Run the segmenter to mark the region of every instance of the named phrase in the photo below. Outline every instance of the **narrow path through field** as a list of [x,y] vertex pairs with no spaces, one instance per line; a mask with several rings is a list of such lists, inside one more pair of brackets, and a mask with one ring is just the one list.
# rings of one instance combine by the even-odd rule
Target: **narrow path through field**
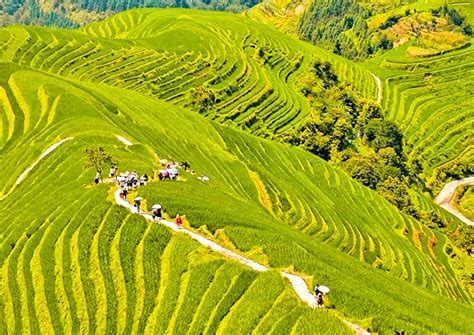
[[[179,227],[174,223],[165,220],[161,220],[160,223],[177,232],[186,234],[201,244],[223,255],[259,272],[264,272],[270,270],[267,267],[240,255],[230,250],[225,248],[210,240],[183,227]],[[289,280],[300,299],[313,308],[317,306],[315,297],[309,292],[306,282],[299,276],[281,271],[280,274]],[[129,209],[131,211],[136,213],[135,207],[120,197],[120,189],[115,192],[115,202],[119,205]],[[346,320],[341,320],[354,330],[359,335],[370,335],[370,333],[363,329],[361,327]],[[139,214],[151,221],[153,221],[152,215],[142,212]]]
[[452,206],[453,197],[456,190],[459,186],[466,185],[474,185],[474,176],[466,178],[449,182],[443,188],[438,196],[436,197],[435,202],[440,206],[458,218],[465,223],[470,226],[474,226],[474,222],[472,221],[456,210],[454,206]]
[[16,181],[16,185],[19,185],[31,170],[43,159],[49,154],[56,149],[62,144],[65,142],[74,139],[71,137],[62,140],[52,145],[45,150],[36,161],[32,164],[18,177]]
[[116,135],[117,139],[123,143],[128,146],[132,146],[133,144],[132,142],[123,137],[119,135]]
[[7,193],[0,198],[0,200],[2,200],[8,196],[14,189],[17,186],[22,182],[31,171],[39,162],[65,142],[73,139],[73,137],[69,137],[55,143],[46,149],[39,157],[39,158],[23,171],[17,179],[15,183],[8,193]]
[[377,76],[374,74],[372,74],[377,83],[378,90],[377,97],[377,102],[380,104],[382,101],[382,88],[381,79]]

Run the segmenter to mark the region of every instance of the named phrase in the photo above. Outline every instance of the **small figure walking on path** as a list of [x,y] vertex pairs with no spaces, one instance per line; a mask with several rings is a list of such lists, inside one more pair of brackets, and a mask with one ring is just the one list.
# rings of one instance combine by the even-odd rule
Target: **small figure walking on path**
[[94,183],[97,184],[99,183],[101,175],[99,171],[98,172],[97,170],[96,175],[94,179]]
[[114,166],[113,165],[110,169],[109,176],[109,178],[114,178],[116,174],[117,170],[118,169]]
[[180,215],[178,214],[177,213],[175,220],[175,222],[178,227],[179,229],[182,224],[182,219]]
[[318,292],[316,295],[316,300],[317,308],[323,308],[323,294],[322,292]]
[[127,200],[126,198],[128,191],[126,187],[124,188],[123,188],[122,192],[122,196],[125,201]]
[[154,204],[152,208],[152,216],[153,220],[156,220],[156,218],[159,222],[162,218],[162,212],[161,205],[158,204]]
[[319,284],[316,284],[315,288],[314,286],[314,296],[315,296],[320,292],[318,286],[319,288]]
[[314,296],[316,300],[316,307],[319,308],[323,308],[323,295],[329,293],[330,289],[326,286],[320,286],[317,284],[314,288]]
[[141,197],[136,197],[134,200],[134,206],[136,207],[137,211],[137,213],[140,213],[140,206],[142,199]]

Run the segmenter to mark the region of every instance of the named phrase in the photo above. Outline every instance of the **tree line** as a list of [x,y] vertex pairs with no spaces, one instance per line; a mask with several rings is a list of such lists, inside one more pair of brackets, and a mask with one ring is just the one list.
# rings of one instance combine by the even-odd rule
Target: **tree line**
[[385,119],[378,103],[361,97],[350,85],[341,83],[332,68],[330,63],[316,61],[311,70],[300,77],[298,83],[298,90],[309,100],[311,112],[301,126],[282,136],[283,140],[295,146],[301,147],[343,169],[353,178],[377,192],[403,212],[430,225],[441,227],[447,226],[444,220],[435,213],[419,208],[410,191],[411,187],[424,187],[423,181],[418,178],[416,172],[412,170],[408,164],[404,149],[403,135],[395,124]]
[[[416,10],[406,9],[404,13],[390,16],[378,27],[374,30],[369,29],[367,20],[377,14],[382,13],[397,7],[396,4],[388,5],[361,3],[354,0],[324,0],[313,2],[301,18],[297,31],[302,38],[326,48],[337,54],[353,60],[361,60],[370,57],[377,52],[393,48],[393,42],[388,30],[402,19],[417,14]],[[431,14],[435,17],[444,17],[454,29],[458,29],[467,36],[472,36],[472,28],[456,10],[444,5],[436,9],[431,9]],[[433,29],[442,29],[435,26]]]
[[[182,8],[191,8],[213,10],[238,12],[251,7],[258,3],[260,0],[225,0],[221,1],[215,0],[137,0],[79,0],[75,1],[53,0],[46,0],[42,2],[49,10],[45,10],[41,6],[39,0],[10,0],[5,3],[0,2],[0,26],[4,26],[17,24],[51,26],[67,28],[76,28],[80,26],[113,14],[122,11],[135,8],[167,8],[171,7]],[[82,13],[88,15],[80,15],[75,19],[71,18],[74,13]]]

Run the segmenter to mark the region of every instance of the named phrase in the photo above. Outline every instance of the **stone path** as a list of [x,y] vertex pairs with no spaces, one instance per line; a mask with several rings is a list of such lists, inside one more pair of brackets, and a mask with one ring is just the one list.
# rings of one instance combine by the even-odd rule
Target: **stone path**
[[49,154],[59,147],[59,146],[65,142],[73,139],[73,137],[69,137],[62,140],[52,145],[45,150],[36,161],[31,164],[17,179],[16,181],[16,185],[19,185],[31,170],[43,159]]
[[69,141],[73,139],[73,137],[69,137],[55,143],[46,149],[39,157],[36,161],[35,161],[20,174],[12,188],[7,193],[3,195],[0,199],[1,200],[5,199],[26,177],[39,163],[42,160],[48,155],[56,149],[62,144],[67,141]]
[[133,144],[132,142],[125,138],[119,135],[116,135],[116,137],[119,141],[128,146],[132,146]]
[[455,207],[451,205],[455,192],[458,187],[462,185],[474,185],[474,176],[466,178],[449,182],[443,188],[438,196],[436,197],[435,202],[441,207],[445,209],[465,223],[470,226],[474,226],[474,222],[469,219],[459,212]]
[[[178,227],[175,223],[164,220],[160,220],[159,223],[166,226],[176,232],[186,234],[201,244],[223,255],[259,272],[265,272],[269,270],[267,267],[240,255],[230,250],[225,248],[210,240],[183,227]],[[316,308],[316,300],[312,293],[308,289],[306,282],[299,276],[284,272],[280,272],[281,276],[289,280],[293,288],[301,300],[308,304],[311,308]],[[117,204],[126,208],[136,213],[136,208],[125,200],[120,197],[120,189],[115,192],[115,200]],[[341,320],[354,330],[359,335],[370,335],[370,333],[363,329],[361,327],[346,320]],[[152,215],[142,212],[138,213],[148,220],[153,221]]]
[[377,83],[378,88],[377,101],[380,104],[382,101],[382,92],[383,94],[382,88],[381,79],[377,76],[373,74],[372,75]]

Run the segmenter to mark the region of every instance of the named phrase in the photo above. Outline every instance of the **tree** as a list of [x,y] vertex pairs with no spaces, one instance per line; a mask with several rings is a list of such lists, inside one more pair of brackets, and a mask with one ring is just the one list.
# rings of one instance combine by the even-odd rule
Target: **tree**
[[390,176],[379,184],[377,188],[377,192],[381,195],[387,200],[393,204],[398,208],[410,214],[412,212],[415,210],[409,194],[408,188],[406,184],[402,182],[398,179]]
[[204,87],[200,86],[195,88],[190,92],[190,98],[194,107],[195,106],[198,112],[202,113],[206,111],[211,108],[215,102],[216,98],[213,91]]
[[392,147],[400,156],[402,153],[402,148],[403,136],[398,129],[396,125],[391,122],[386,121],[379,119],[374,119],[368,122],[365,128],[364,135],[364,140],[367,141],[370,146],[374,148],[376,152],[383,148]]
[[99,174],[102,182],[102,173],[104,169],[108,166],[115,166],[119,164],[111,154],[107,153],[103,147],[99,147],[97,148],[89,148],[85,149],[86,158],[86,162],[85,164],[86,168],[93,167]]
[[343,167],[349,174],[353,178],[359,180],[363,184],[375,190],[380,182],[381,182],[382,178],[379,172],[379,168],[378,163],[374,161],[372,157],[368,158],[359,156],[354,156],[345,162]]

